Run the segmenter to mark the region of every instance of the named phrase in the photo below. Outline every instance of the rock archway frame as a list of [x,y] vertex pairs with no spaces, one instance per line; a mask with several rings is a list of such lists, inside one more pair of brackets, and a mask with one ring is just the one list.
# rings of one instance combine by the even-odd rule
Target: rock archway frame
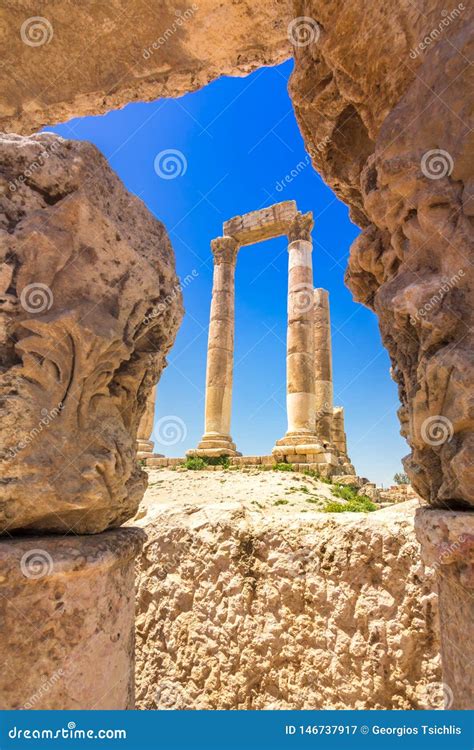
[[[135,100],[181,95],[221,75],[243,75],[263,65],[276,64],[293,54],[295,63],[289,91],[312,165],[351,210],[352,219],[364,230],[352,247],[346,281],[355,298],[376,312],[384,344],[391,357],[393,375],[399,387],[401,430],[412,450],[404,465],[415,488],[434,510],[420,513],[419,533],[430,560],[438,566],[441,586],[461,585],[467,596],[472,585],[471,531],[459,533],[459,510],[465,530],[471,523],[474,502],[472,410],[470,399],[472,336],[472,264],[467,253],[472,239],[472,141],[466,97],[473,12],[461,3],[449,13],[439,0],[424,0],[418,8],[406,0],[388,7],[367,0],[327,3],[320,0],[224,3],[217,7],[209,0],[190,6],[178,17],[166,1],[158,18],[143,0],[115,0],[105,13],[91,1],[77,8],[76,4],[45,2],[39,18],[33,2],[4,6],[2,22],[11,42],[2,62],[0,126],[4,131],[29,134],[47,123],[87,114],[97,114]],[[456,685],[456,705],[464,708],[471,685],[462,670],[462,656],[453,648],[449,655]],[[451,643],[465,643],[467,620],[457,621],[452,612],[443,625]],[[454,606],[446,594],[446,608]]]

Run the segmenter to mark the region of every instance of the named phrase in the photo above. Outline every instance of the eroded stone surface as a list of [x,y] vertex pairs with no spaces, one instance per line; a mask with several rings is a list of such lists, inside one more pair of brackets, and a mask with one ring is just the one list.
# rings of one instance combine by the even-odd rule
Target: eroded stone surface
[[424,562],[436,570],[439,593],[440,609],[441,647],[445,701],[447,708],[469,710],[474,710],[474,674],[468,665],[472,650],[471,646],[474,634],[474,513],[458,512],[424,508],[417,511],[415,526]]
[[473,173],[472,138],[469,134],[470,105],[465,95],[468,85],[466,62],[472,43],[469,28],[464,26],[448,39],[443,39],[431,50],[411,87],[386,119],[378,137],[374,154],[368,160],[360,177],[364,209],[371,222],[352,247],[347,280],[357,299],[375,310],[378,315],[383,341],[391,356],[393,376],[399,386],[401,431],[413,452],[405,460],[405,467],[415,490],[432,504],[441,507],[461,507],[474,504],[472,365],[474,280],[471,252],[473,240],[470,188]]
[[221,75],[244,75],[261,66],[277,64],[290,56],[291,49],[286,29],[292,15],[290,0],[251,1],[218,3],[213,0],[201,0],[180,5],[164,0],[157,6],[147,0],[110,0],[105,4],[89,0],[71,5],[48,0],[39,5],[31,0],[18,3],[8,0],[0,10],[0,33],[3,44],[0,74],[0,121],[2,129],[28,133],[44,125],[78,116],[101,113],[123,106],[133,100],[153,100],[160,97],[175,97],[201,87]]
[[99,709],[108,710],[133,709],[134,702],[134,559],[143,542],[143,532],[129,528],[109,531],[94,536],[42,537],[19,538],[0,541],[0,622],[2,633],[0,644],[1,671],[0,678],[0,710],[32,709]]
[[101,154],[91,144],[67,141],[49,133],[28,138],[10,135],[1,137],[0,320],[2,467],[0,530],[27,529],[89,533],[118,525],[134,514],[147,480],[136,462],[135,437],[149,391],[158,379],[182,316],[181,297],[175,273],[173,252],[163,225],[150,214],[142,202],[126,191]]
[[248,493],[242,501],[231,500],[232,487],[201,495],[201,501],[171,496],[155,504],[151,485],[141,507],[139,523],[149,535],[139,563],[137,611],[137,705],[142,708],[201,709],[435,708],[443,706],[433,574],[422,566],[413,528],[413,502],[370,514],[328,514],[291,510],[291,505],[259,508],[260,492],[256,493],[253,505]]

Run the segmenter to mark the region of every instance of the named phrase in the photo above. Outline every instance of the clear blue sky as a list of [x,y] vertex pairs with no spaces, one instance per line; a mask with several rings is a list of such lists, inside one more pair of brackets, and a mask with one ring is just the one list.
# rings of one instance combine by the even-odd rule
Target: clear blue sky
[[[134,104],[100,117],[81,118],[50,128],[64,137],[94,142],[132,193],[138,195],[167,228],[176,254],[177,272],[183,278],[194,271],[195,279],[184,288],[185,317],[159,386],[155,420],[172,415],[184,420],[186,436],[174,446],[155,444],[155,451],[178,457],[198,443],[203,431],[204,397],[208,318],[212,285],[211,239],[222,234],[222,224],[227,218],[284,200],[295,199],[301,211],[312,210],[315,218],[313,263],[315,285],[329,289],[332,321],[335,403],[345,408],[349,452],[358,473],[380,483],[389,484],[408,448],[400,436],[396,411],[399,405],[396,388],[389,375],[389,358],[381,344],[375,315],[353,301],[342,280],[351,242],[360,230],[350,222],[347,210],[309,165],[281,190],[276,187],[307,156],[286,89],[292,61],[278,67],[261,69],[246,78],[223,78],[194,93],[176,99]],[[285,381],[287,254],[284,237],[240,249],[236,275],[236,336],[232,436],[243,454],[267,454],[286,430]],[[154,169],[155,155],[166,149],[178,149],[188,161],[185,173],[173,179],[162,179]]]

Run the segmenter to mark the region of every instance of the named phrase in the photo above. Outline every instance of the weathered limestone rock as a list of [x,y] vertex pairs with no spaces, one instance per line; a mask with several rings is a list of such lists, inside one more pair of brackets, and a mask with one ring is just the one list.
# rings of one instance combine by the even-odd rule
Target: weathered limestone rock
[[417,535],[421,545],[423,560],[436,571],[439,595],[439,604],[441,636],[441,651],[443,674],[444,691],[448,708],[474,710],[474,674],[470,664],[471,646],[474,635],[474,512],[456,512],[424,508],[417,511],[415,526]]
[[39,5],[32,0],[22,0],[21,4],[9,1],[0,8],[0,29],[4,44],[0,82],[1,128],[28,133],[46,124],[89,114],[101,113],[123,106],[133,100],[153,100],[160,97],[174,97],[201,87],[221,75],[245,75],[263,65],[274,65],[290,57],[291,51],[287,27],[293,16],[289,0],[274,0],[216,4],[214,0],[201,0],[177,6],[169,0],[163,0],[157,5],[145,0],[110,0],[105,4],[87,0],[80,3],[45,0]]
[[0,542],[0,657],[2,665],[0,676],[0,709],[95,709],[114,710],[134,708],[134,560],[143,542],[144,533],[137,529],[109,530],[96,536],[38,537],[8,539]]
[[163,225],[150,214],[141,201],[128,193],[95,147],[88,143],[70,142],[48,133],[27,138],[11,135],[0,138],[2,168],[0,178],[0,358],[2,373],[0,384],[2,482],[0,506],[0,530],[21,529],[83,533],[98,532],[132,517],[145,488],[146,477],[136,463],[136,432],[150,390],[157,381],[182,316],[181,294],[171,294],[176,285],[173,253]]
[[456,33],[440,40],[427,55],[416,80],[386,119],[379,134],[374,155],[369,158],[361,176],[362,197],[366,214],[372,222],[353,245],[347,279],[357,299],[375,310],[378,314],[383,341],[391,356],[393,376],[399,386],[401,430],[413,452],[405,460],[405,467],[414,489],[433,505],[441,507],[466,507],[474,505],[474,426],[472,392],[474,274],[468,255],[473,242],[472,211],[469,200],[473,169],[472,135],[468,136],[469,106],[466,58],[469,54],[469,29],[460,25]]
[[414,503],[365,515],[288,511],[288,506],[269,517],[265,512],[249,511],[239,502],[206,500],[190,503],[177,499],[158,505],[141,506],[139,523],[149,535],[139,562],[137,612],[137,704],[140,708],[197,709],[439,708],[443,705],[437,626],[437,603],[432,572],[422,566],[413,527]]

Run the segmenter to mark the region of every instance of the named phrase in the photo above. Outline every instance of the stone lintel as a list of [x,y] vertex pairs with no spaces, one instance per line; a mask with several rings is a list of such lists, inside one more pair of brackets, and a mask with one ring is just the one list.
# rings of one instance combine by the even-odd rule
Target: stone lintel
[[223,234],[234,237],[241,246],[247,245],[287,234],[298,212],[296,202],[292,200],[287,201],[231,218],[223,224]]

